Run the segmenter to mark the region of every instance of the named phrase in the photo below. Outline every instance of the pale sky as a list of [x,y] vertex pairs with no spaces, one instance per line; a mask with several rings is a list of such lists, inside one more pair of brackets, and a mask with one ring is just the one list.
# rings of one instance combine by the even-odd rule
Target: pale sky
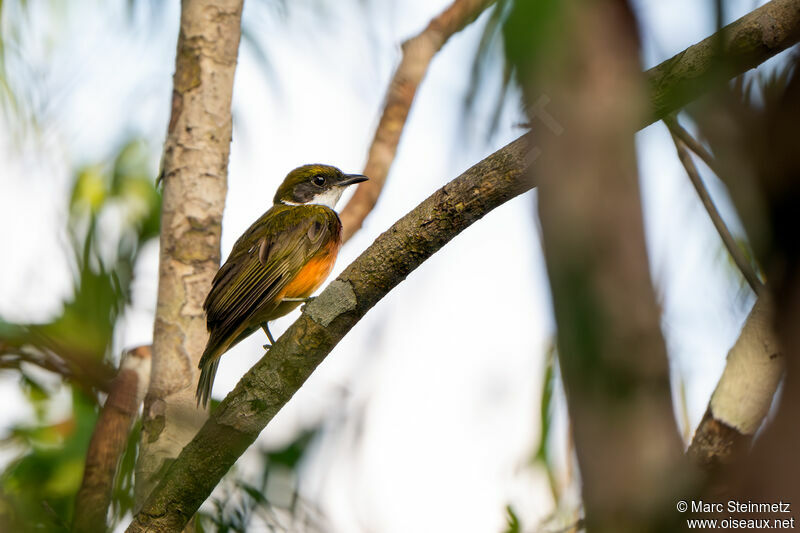
[[[267,445],[283,444],[299,430],[323,419],[326,430],[303,466],[300,492],[318,503],[336,532],[498,531],[504,526],[504,507],[510,503],[529,528],[554,510],[543,474],[525,466],[539,433],[539,399],[545,351],[554,330],[534,211],[534,193],[528,193],[495,210],[443,248],[386,297],[345,338],[259,438]],[[72,169],[107,156],[130,133],[144,136],[152,146],[154,169],[166,129],[179,7],[175,0],[128,21],[123,1],[58,4],[63,19],[55,24],[48,0],[33,0],[17,63],[8,67],[32,80],[32,98],[43,121],[41,136],[21,136],[6,123],[0,125],[0,249],[12,251],[0,265],[0,315],[10,320],[46,320],[69,294],[70,274],[60,235]],[[450,2],[440,0],[372,1],[365,16],[359,2],[294,2],[289,18],[282,19],[262,2],[247,0],[244,16],[252,33],[263,42],[269,71],[248,44],[242,44],[234,91],[234,130],[222,240],[223,258],[241,232],[267,208],[284,174],[301,163],[326,162],[353,173],[362,170],[389,77],[399,57],[399,43],[420,29]],[[678,161],[664,126],[655,124],[637,135],[651,270],[664,307],[663,325],[674,375],[685,383],[691,425],[698,423],[753,297],[736,291],[718,239]],[[452,39],[433,62],[419,91],[382,199],[361,232],[343,249],[331,279],[397,219],[457,174],[521,134],[517,98],[506,103],[498,131],[487,144],[463,141],[463,133],[480,140],[485,131],[466,132],[460,113],[483,19]],[[652,66],[713,32],[712,2],[641,0],[635,3],[643,27],[645,68]],[[158,249],[151,243],[137,266],[134,302],[116,333],[118,349],[151,342]],[[221,399],[261,355],[259,332],[224,356],[212,395]],[[0,374],[0,395],[6,407],[0,430],[30,415],[13,374]],[[712,193],[735,230],[739,228],[721,185],[706,172]],[[486,124],[493,100],[487,95],[468,125]],[[728,17],[733,20],[753,8],[753,1],[730,2]],[[563,442],[563,397],[557,403],[557,446]],[[295,313],[277,321],[271,331],[279,335],[296,317]],[[51,417],[65,416],[56,399]],[[313,10],[327,3],[322,18]],[[15,2],[3,2],[3,9],[13,10]]]

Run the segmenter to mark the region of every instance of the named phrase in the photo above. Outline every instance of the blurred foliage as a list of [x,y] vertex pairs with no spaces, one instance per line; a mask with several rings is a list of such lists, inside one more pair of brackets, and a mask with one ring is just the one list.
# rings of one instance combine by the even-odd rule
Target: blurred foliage
[[[495,94],[489,122],[478,126],[485,129],[487,140],[498,130],[504,105],[510,100],[516,98],[516,93],[512,90],[521,88],[523,83],[530,83],[532,69],[543,53],[552,54],[554,42],[563,30],[562,3],[554,0],[498,0],[490,9],[490,13],[484,28],[472,63],[470,87],[464,102],[464,118],[471,116],[478,106],[478,99]],[[496,87],[489,86],[499,80]]]
[[70,523],[74,496],[81,482],[85,456],[97,416],[96,400],[74,389],[72,399],[72,411],[69,417],[57,423],[48,422],[47,408],[42,404],[50,400],[50,394],[28,377],[24,383],[30,402],[37,407],[37,416],[33,424],[18,425],[2,443],[6,445],[12,444],[27,450],[20,458],[10,464],[0,477],[0,528],[4,531],[54,531],[66,529],[66,524]]
[[5,32],[3,31],[5,19],[4,12],[4,2],[0,0],[0,108],[4,113],[8,113],[9,109],[13,109],[16,105],[15,99],[8,82],[8,77],[6,69],[6,43]]
[[536,84],[531,78],[534,67],[544,54],[551,55],[560,51],[554,48],[554,44],[559,42],[565,27],[563,3],[557,0],[513,0],[502,27],[503,42],[508,64],[513,73],[514,80],[519,84]]
[[311,532],[324,531],[321,515],[304,502],[298,492],[298,469],[310,446],[321,429],[320,425],[300,433],[285,446],[274,450],[261,449],[259,458],[262,468],[257,479],[246,482],[240,472],[233,472],[224,479],[218,494],[211,498],[211,511],[201,509],[197,516],[196,525],[198,532],[241,533],[254,529],[276,532]]
[[23,372],[22,363],[29,362],[60,373],[86,389],[103,389],[108,379],[113,376],[112,337],[117,319],[129,301],[134,266],[142,243],[159,235],[160,195],[154,186],[144,142],[136,140],[123,146],[109,164],[90,166],[77,171],[69,202],[69,216],[66,221],[66,235],[75,273],[72,299],[64,304],[62,312],[47,324],[14,324],[0,319],[0,368],[15,368]]
[[506,508],[506,515],[507,527],[504,531],[504,533],[522,533],[521,524],[519,520],[512,507],[509,504]]
[[[572,500],[569,493],[577,482],[569,465],[559,479],[559,463],[553,452],[554,446],[558,446],[554,429],[555,407],[557,400],[564,402],[565,398],[558,394],[561,380],[558,359],[558,347],[554,339],[545,352],[543,359],[544,372],[538,405],[541,428],[538,441],[534,445],[527,466],[539,468],[543,471],[547,479],[553,503],[553,511],[534,527],[525,527],[512,505],[507,505],[505,512],[507,524],[502,533],[515,533],[525,531],[571,532],[583,530],[582,520],[579,516],[580,511]],[[573,459],[572,441],[569,428],[567,428],[566,462],[570,463]]]
[[[562,492],[556,477],[556,464],[551,450],[553,437],[553,427],[555,392],[559,380],[558,363],[558,352],[556,342],[552,341],[543,358],[544,370],[539,406],[541,426],[539,438],[528,461],[529,466],[540,467],[546,474],[556,511],[545,520],[548,524],[561,518],[558,511],[561,506]],[[506,505],[506,512],[507,526],[503,533],[518,533],[524,531],[522,524],[511,505]]]
[[[729,93],[735,101],[742,105],[760,110],[779,106],[794,72],[796,68],[797,59],[800,55],[800,50],[796,47],[792,56],[784,63],[768,71],[761,69],[750,72],[736,78],[729,86]],[[696,110],[698,106],[690,106],[689,111]]]
[[488,124],[473,124],[474,128],[480,127],[485,129],[487,141],[498,130],[503,106],[509,97],[513,76],[513,70],[509,64],[498,60],[503,57],[502,29],[512,4],[509,0],[499,0],[494,5],[487,8],[489,12],[488,19],[484,26],[471,68],[469,88],[464,101],[464,111],[461,116],[466,120],[473,116],[478,106],[479,97],[487,94],[489,83],[497,78],[496,73],[498,62],[502,64],[502,73],[497,96],[492,104],[491,118]]
[[[13,131],[12,140],[19,140],[32,131],[39,132],[41,106],[37,106],[38,92],[41,88],[40,84],[26,54],[22,43],[30,33],[30,3],[26,0],[13,0],[11,1],[0,1],[0,118],[6,118],[5,127]],[[57,0],[51,0],[48,8],[56,12],[59,8]],[[48,42],[49,35],[41,39],[42,42]]]
[[[2,443],[20,450],[20,456],[0,476],[0,525],[3,531],[37,531],[58,529],[70,523],[74,496],[81,482],[85,454],[97,417],[99,400],[97,392],[103,390],[114,373],[115,359],[112,350],[113,333],[118,319],[129,302],[135,264],[142,244],[158,235],[161,200],[150,170],[150,154],[142,140],[133,140],[123,145],[109,161],[85,167],[76,172],[69,202],[69,214],[65,221],[66,239],[75,272],[72,298],[65,303],[60,314],[44,324],[15,324],[0,319],[0,368],[16,372],[36,415],[34,423],[15,426]],[[114,493],[113,514],[118,518],[132,508],[132,478],[137,438],[133,431],[121,466]],[[43,375],[32,366],[38,366],[60,375],[71,388],[72,398],[71,412],[60,422],[50,420],[51,404],[63,395],[57,387],[43,385],[37,377]]]
[[[15,373],[35,417],[14,426],[0,441],[0,446],[18,455],[0,475],[0,531],[37,531],[64,530],[71,521],[74,496],[81,482],[85,454],[97,417],[99,396],[115,373],[115,354],[111,350],[116,323],[129,301],[134,268],[142,243],[159,235],[160,195],[153,184],[150,151],[142,140],[133,139],[114,149],[108,159],[75,170],[64,222],[64,250],[41,250],[40,259],[47,262],[51,256],[66,253],[73,273],[72,294],[56,317],[43,324],[12,323],[0,317],[0,370]],[[59,45],[54,35],[68,5],[52,0],[37,7],[52,13],[54,25],[45,27],[44,33],[31,34],[32,5],[24,0],[0,3],[0,117],[11,139],[22,140],[29,131],[40,131],[35,100],[56,101],[57,94],[38,94],[47,89],[22,57],[31,42],[50,48]],[[111,510],[116,518],[130,510],[136,437],[135,430],[121,464]],[[35,367],[42,368],[61,377],[60,381]]]
[[141,434],[141,421],[137,418],[128,437],[127,445],[118,465],[112,496],[111,505],[111,524],[119,524],[126,514],[133,511],[134,503],[134,475],[138,446]]
[[532,463],[539,463],[543,466],[550,472],[552,468],[552,458],[549,452],[548,443],[551,437],[553,413],[553,399],[557,375],[556,369],[557,363],[557,348],[554,341],[547,351],[544,360],[545,368],[540,401],[540,409],[541,431],[539,442],[532,459]]

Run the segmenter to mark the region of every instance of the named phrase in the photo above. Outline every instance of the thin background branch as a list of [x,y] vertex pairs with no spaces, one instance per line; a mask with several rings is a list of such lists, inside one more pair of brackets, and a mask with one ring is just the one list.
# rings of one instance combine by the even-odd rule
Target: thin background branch
[[673,137],[676,137],[701,159],[718,177],[723,178],[720,174],[717,163],[713,155],[679,123],[675,114],[665,118],[664,121]]
[[673,118],[665,118],[664,121],[669,129],[680,160],[684,167],[690,180],[720,237],[734,262],[747,282],[755,293],[759,295],[764,293],[764,286],[752,265],[745,256],[741,249],[727,227],[713,201],[682,139],[678,137],[677,127],[677,120]]
[[343,242],[349,240],[361,227],[364,221],[376,204],[387,179],[411,107],[418,87],[425,75],[432,59],[452,35],[463,29],[478,17],[494,0],[455,0],[448,8],[432,20],[421,33],[402,43],[402,58],[390,82],[382,115],[369,150],[368,159],[363,172],[371,179],[359,185],[353,196],[340,213],[343,229]]

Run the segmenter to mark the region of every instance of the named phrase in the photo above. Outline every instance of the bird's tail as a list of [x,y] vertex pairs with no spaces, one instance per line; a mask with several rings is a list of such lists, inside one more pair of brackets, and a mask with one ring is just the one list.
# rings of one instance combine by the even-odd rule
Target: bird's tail
[[201,405],[205,408],[210,397],[213,384],[220,360],[218,356],[214,356],[206,350],[202,358],[199,366],[201,370],[196,392],[197,406]]

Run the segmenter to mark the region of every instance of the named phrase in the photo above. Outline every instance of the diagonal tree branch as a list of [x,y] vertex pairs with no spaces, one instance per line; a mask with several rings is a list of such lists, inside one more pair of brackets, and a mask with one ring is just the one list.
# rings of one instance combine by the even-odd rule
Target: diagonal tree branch
[[[461,176],[441,189],[390,228],[311,303],[296,322],[279,338],[267,357],[262,358],[242,379],[170,467],[128,529],[129,532],[152,531],[180,531],[228,470],[334,346],[368,309],[436,250],[489,210],[533,186],[520,180],[527,166],[525,140],[521,137],[473,167]],[[743,31],[749,36],[737,50],[749,60],[737,62],[741,70],[729,73],[734,77],[797,42],[800,31],[800,0],[774,0],[726,27],[729,37]],[[677,110],[680,101],[663,98],[688,76],[695,77],[710,69],[710,48],[696,45],[646,73],[651,81],[649,96],[654,115],[641,123],[642,128]],[[690,64],[699,65],[700,72],[689,68]],[[698,86],[692,95],[698,96],[702,90]]]
[[737,267],[754,292],[759,296],[765,292],[764,285],[759,278],[752,265],[747,259],[727,227],[715,205],[685,145],[679,137],[675,128],[678,124],[676,119],[667,117],[664,121],[671,133],[677,152],[690,180],[719,235]]
[[343,242],[349,240],[361,227],[365,219],[375,206],[384,186],[418,87],[425,75],[432,59],[452,35],[460,31],[477,18],[494,0],[455,0],[447,9],[434,18],[422,32],[402,44],[403,55],[388,88],[384,109],[369,150],[368,159],[363,173],[371,179],[359,185],[353,196],[340,213],[343,229]]
[[715,34],[677,54],[668,60],[648,71],[652,98],[652,115],[646,123],[661,119],[708,91],[709,87],[719,85],[754,67],[796,43],[800,37],[800,0],[773,0],[730,24]]

